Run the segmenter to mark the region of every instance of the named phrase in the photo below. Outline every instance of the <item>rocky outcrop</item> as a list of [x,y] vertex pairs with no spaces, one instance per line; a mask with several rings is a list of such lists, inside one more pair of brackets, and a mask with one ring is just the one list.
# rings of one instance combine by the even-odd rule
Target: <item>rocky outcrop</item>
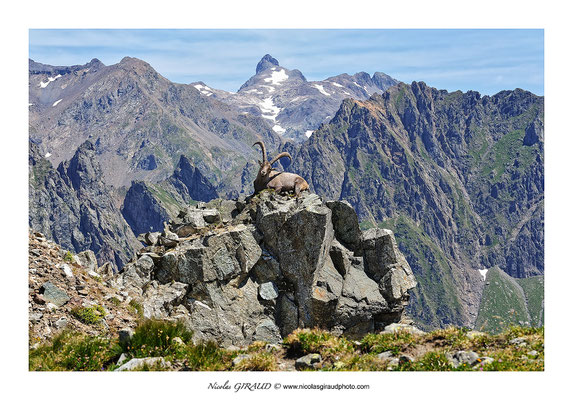
[[34,143],[30,142],[29,169],[30,174],[29,187],[29,226],[60,245],[77,253],[87,250],[93,251],[100,263],[110,262],[120,267],[128,261],[140,246],[114,201],[111,189],[103,183],[101,168],[95,158],[95,146],[87,140],[69,161],[61,163],[56,171]]
[[[142,237],[148,246],[140,251],[137,259],[125,266],[124,270],[112,279],[111,285],[141,299],[144,315],[150,318],[181,319],[193,330],[195,340],[214,339],[225,345],[242,345],[258,339],[275,343],[298,327],[320,327],[349,335],[360,335],[399,321],[409,296],[408,291],[417,285],[410,267],[398,249],[392,232],[384,229],[359,230],[356,215],[348,204],[335,201],[325,202],[318,195],[305,193],[299,198],[283,197],[264,191],[259,195],[245,200],[229,201],[215,201],[185,210],[161,232]],[[203,226],[197,227],[198,217],[203,218]],[[340,221],[351,221],[350,229]]]

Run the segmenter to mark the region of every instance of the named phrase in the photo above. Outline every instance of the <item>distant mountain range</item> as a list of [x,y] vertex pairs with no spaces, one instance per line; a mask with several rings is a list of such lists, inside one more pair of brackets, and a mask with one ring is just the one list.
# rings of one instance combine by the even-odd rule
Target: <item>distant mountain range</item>
[[353,75],[343,74],[328,78],[322,81],[308,81],[298,69],[290,70],[280,66],[278,61],[267,53],[257,65],[255,73],[235,94],[211,88],[201,81],[193,84],[204,96],[211,96],[236,107],[242,112],[263,117],[268,120],[277,134],[300,142],[311,136],[318,127],[332,118],[345,98],[366,99],[375,93],[382,93],[390,87],[396,85],[398,81],[378,71],[371,77],[367,72],[361,72]]
[[[253,143],[263,139],[270,155],[289,150],[294,160],[282,159],[277,167],[303,175],[313,191],[327,198],[348,200],[357,211],[363,228],[377,226],[393,229],[401,251],[405,254],[420,285],[413,291],[408,312],[425,328],[474,324],[478,316],[485,284],[479,271],[496,266],[514,278],[542,277],[531,284],[543,286],[544,258],[544,98],[519,89],[485,97],[476,92],[450,92],[429,87],[422,82],[401,83],[382,73],[341,75],[310,83],[299,70],[282,68],[276,59],[266,54],[257,65],[256,72],[236,93],[221,91],[198,81],[187,85],[171,83],[143,61],[126,57],[117,65],[105,66],[96,59],[82,66],[56,67],[30,61],[30,225],[54,240],[77,251],[90,248],[103,260],[123,265],[137,247],[134,233],[161,229],[163,221],[175,216],[183,203],[251,194],[261,152]],[[90,201],[91,193],[107,193],[107,201]],[[90,177],[74,185],[73,173]],[[73,164],[73,157],[88,161]],[[80,167],[92,165],[85,174]]]

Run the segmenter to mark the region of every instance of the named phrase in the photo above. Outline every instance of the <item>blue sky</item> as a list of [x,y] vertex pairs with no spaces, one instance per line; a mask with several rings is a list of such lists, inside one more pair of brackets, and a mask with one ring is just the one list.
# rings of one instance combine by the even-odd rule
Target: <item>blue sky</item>
[[255,66],[262,56],[268,53],[277,58],[282,66],[289,69],[298,69],[310,80],[321,80],[338,74],[365,71],[372,74],[378,70],[404,82],[423,81],[436,88],[450,90],[476,90],[483,94],[491,95],[503,90],[521,88],[539,95],[544,95],[544,30],[405,30],[195,30],[29,30],[29,55],[36,61],[53,65],[83,64],[96,57],[107,65],[117,63],[125,56],[137,57],[149,63],[161,74],[174,82],[187,83],[201,80],[214,88],[235,91],[255,72]]

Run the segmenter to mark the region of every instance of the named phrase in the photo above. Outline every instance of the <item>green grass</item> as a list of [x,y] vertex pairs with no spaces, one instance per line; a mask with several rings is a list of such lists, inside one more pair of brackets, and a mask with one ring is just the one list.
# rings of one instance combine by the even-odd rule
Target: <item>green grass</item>
[[398,332],[391,334],[368,334],[362,339],[361,348],[364,352],[371,353],[380,353],[390,351],[395,355],[399,355],[403,351],[407,350],[410,345],[415,342],[415,337],[413,334],[405,332]]
[[523,294],[521,288],[515,280],[496,267],[489,269],[487,274],[486,285],[484,289],[476,323],[476,328],[483,331],[492,332],[501,332],[509,325],[524,325],[528,323],[530,319],[526,299]]
[[[391,370],[411,371],[499,370],[510,371],[542,371],[544,367],[544,328],[512,327],[499,334],[486,334],[468,337],[468,329],[451,327],[419,335],[402,332],[390,334],[372,333],[355,342],[319,329],[298,329],[284,339],[282,347],[275,349],[268,349],[265,342],[256,342],[242,350],[229,350],[219,347],[215,342],[192,343],[191,338],[192,333],[180,324],[162,321],[147,321],[136,328],[131,343],[128,347],[119,345],[117,338],[94,337],[67,330],[56,336],[51,342],[29,352],[29,369],[37,371],[111,371],[117,368],[116,363],[122,353],[126,355],[128,360],[134,357],[160,357],[178,369],[200,371],[276,371],[282,363],[294,365],[294,360],[304,354],[319,353],[322,359],[319,369],[325,371],[383,371],[389,369],[392,358],[401,359]],[[464,365],[455,368],[448,362],[448,355],[458,350],[475,351],[481,361],[488,357],[494,362],[474,366]],[[142,367],[141,370],[168,370],[174,367],[156,365]],[[232,361],[238,354],[249,354],[248,358],[233,366]],[[379,358],[378,353],[392,351],[391,358]],[[173,336],[181,338],[183,343],[172,341]],[[412,356],[413,362],[406,359],[404,355]],[[511,343],[516,338],[522,343]]]
[[536,327],[543,326],[544,314],[544,277],[542,276],[533,277],[520,279],[516,279],[517,283],[523,288],[528,306],[528,309],[531,321],[531,325]]
[[181,322],[173,323],[155,320],[146,320],[138,326],[134,333],[130,343],[125,343],[122,350],[133,358],[166,356],[174,352],[179,351],[180,346],[172,339],[179,337],[185,344],[190,342],[193,334],[191,331],[184,327]]
[[53,339],[52,344],[42,346],[35,350],[30,351],[29,358],[29,369],[37,371],[93,371],[110,370],[121,353],[121,349],[118,344],[107,338],[99,337],[82,336],[70,331],[64,331]]
[[289,354],[301,356],[312,353],[332,353],[343,352],[352,349],[352,345],[348,340],[343,337],[337,337],[326,331],[314,328],[316,329],[298,329],[296,330],[283,340],[283,344],[287,345],[289,350]]

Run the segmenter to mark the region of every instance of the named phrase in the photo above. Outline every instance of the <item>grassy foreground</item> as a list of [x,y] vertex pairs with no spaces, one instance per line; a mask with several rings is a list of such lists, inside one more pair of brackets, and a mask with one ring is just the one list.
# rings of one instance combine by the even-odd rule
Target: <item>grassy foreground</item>
[[[297,329],[278,345],[256,342],[245,348],[224,349],[212,342],[192,344],[192,333],[179,324],[148,320],[137,327],[130,343],[122,343],[116,338],[81,336],[69,331],[60,333],[49,343],[30,351],[29,358],[29,369],[36,371],[113,371],[119,367],[117,363],[121,355],[124,360],[149,357],[163,357],[163,361],[145,365],[134,370],[241,371],[262,371],[295,370],[295,361],[305,355],[318,354],[320,361],[308,367],[298,365],[296,369],[336,371],[544,371],[544,328],[513,327],[500,334],[491,335],[483,333],[470,332],[466,329],[453,327],[424,334],[416,334],[405,332],[370,334],[357,341],[335,336],[320,329]],[[460,351],[476,353],[477,360],[452,363],[452,356]]]

